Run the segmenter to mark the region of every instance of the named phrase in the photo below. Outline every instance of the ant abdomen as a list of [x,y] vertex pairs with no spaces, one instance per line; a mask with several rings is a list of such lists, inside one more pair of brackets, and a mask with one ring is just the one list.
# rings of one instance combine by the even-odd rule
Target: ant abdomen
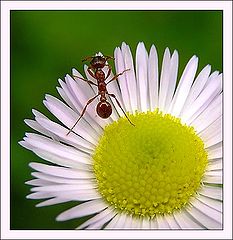
[[99,102],[97,105],[96,110],[99,117],[100,115],[100,117],[105,119],[109,117],[112,113],[112,107],[110,103],[106,101],[101,101],[103,102]]

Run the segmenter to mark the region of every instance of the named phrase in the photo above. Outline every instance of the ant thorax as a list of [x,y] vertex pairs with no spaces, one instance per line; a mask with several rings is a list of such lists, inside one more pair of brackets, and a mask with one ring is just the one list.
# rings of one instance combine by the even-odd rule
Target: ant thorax
[[102,92],[103,94],[103,91],[105,95],[106,91],[105,93],[106,89],[106,83],[104,82],[99,82],[98,87],[99,92],[101,93]]
[[102,69],[100,69],[98,68],[95,72],[95,76],[98,82],[104,82],[105,80],[105,74]]

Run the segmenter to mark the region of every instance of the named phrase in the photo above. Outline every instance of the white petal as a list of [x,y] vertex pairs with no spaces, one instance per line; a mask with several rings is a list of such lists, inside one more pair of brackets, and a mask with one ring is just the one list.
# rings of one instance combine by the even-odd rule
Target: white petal
[[101,225],[104,225],[105,224],[115,216],[116,212],[111,208],[107,208],[95,216],[89,219],[85,222],[76,228],[79,229],[83,229],[90,225],[97,223]]
[[222,200],[222,189],[221,187],[213,186],[206,185],[204,184],[202,188],[201,189],[200,191],[199,189],[199,194],[203,195],[204,196],[208,196],[206,197],[212,198],[218,200]]
[[218,175],[219,176],[209,175],[206,174],[203,179],[203,182],[209,184],[222,184],[222,176]]
[[59,140],[70,145],[82,150],[83,151],[88,153],[92,153],[93,151],[94,145],[77,135],[72,132],[69,133],[69,135],[67,135],[69,129],[65,128],[58,124],[47,119],[37,118],[36,117],[37,122],[41,124],[46,130],[49,130],[50,129],[52,133],[56,135]]
[[53,184],[52,183],[42,179],[32,179],[34,180],[30,180],[24,183],[26,184],[34,186],[45,186]]
[[202,204],[203,206],[203,204],[206,205],[211,208],[214,209],[219,212],[222,213],[223,209],[222,202],[218,200],[212,199],[211,198],[200,195],[196,196],[196,197]]
[[211,146],[216,144],[220,142],[222,142],[222,117],[219,117],[219,118],[206,128],[201,132],[200,131],[199,135],[203,140],[205,144],[205,147]]
[[32,175],[33,176],[40,179],[45,180],[46,180],[47,183],[52,184],[56,183],[65,184],[78,184],[76,185],[94,184],[95,182],[94,180],[90,179],[74,179],[66,178],[65,175],[63,179],[63,177],[59,177],[46,174],[39,172],[33,172]]
[[124,213],[119,214],[120,217],[119,218],[116,224],[115,223],[114,229],[123,229],[125,224],[126,218],[126,214]]
[[90,215],[96,213],[97,213],[107,208],[107,206],[101,199],[97,199],[95,200],[89,201],[81,204],[70,209],[60,214],[56,219],[58,221],[63,221],[81,217]]
[[[69,87],[69,89],[73,94],[74,97],[83,105],[92,97],[97,94],[96,93],[97,87],[93,86],[78,78],[76,77],[80,77],[83,78],[83,77],[74,67],[72,70],[72,77],[68,75],[66,75],[66,82]],[[96,80],[92,81],[96,83]]]
[[46,118],[47,118],[45,115],[38,111],[34,109],[32,109],[32,113],[33,113],[35,117]]
[[93,189],[97,187],[97,185],[89,183],[85,183],[78,185],[79,184],[74,185],[68,184],[60,184],[45,186],[35,187],[30,190],[32,191],[37,191],[48,192],[65,191],[78,190],[82,190]]
[[[33,129],[55,140],[59,140],[59,138],[50,131],[46,129],[37,122],[33,120],[29,119],[25,119],[27,120],[24,120],[27,125]],[[38,111],[34,109],[32,109],[32,113],[34,114],[35,118],[39,118],[48,119],[47,117]]]
[[206,171],[205,175],[210,176],[220,176],[221,178],[222,174],[222,170],[218,170],[214,171]]
[[212,80],[210,84],[208,84],[198,97],[187,111],[182,114],[182,120],[187,123],[189,124],[190,123],[207,108],[212,101],[221,93],[222,88],[221,83],[222,85],[222,75],[220,74],[219,76]]
[[[35,118],[39,118],[48,119],[45,115],[38,111],[34,109],[32,109],[32,113],[34,114]],[[56,140],[59,140],[57,136],[52,133],[48,130],[46,129],[42,126],[40,126],[44,129],[45,133],[44,131],[45,134],[46,132],[48,133],[44,135],[51,137]]]
[[[96,88],[94,94],[89,86],[90,85],[79,79],[78,78],[75,82],[69,75],[66,75],[66,82],[68,86],[70,91],[72,92],[75,99],[79,104],[77,104],[78,108],[78,112],[81,113],[86,105],[89,99],[90,99],[97,95],[98,93],[97,89]],[[98,102],[98,98],[97,98],[87,106],[86,111],[84,115],[84,117],[95,130],[99,133],[103,132],[102,131],[101,127],[105,127],[106,123],[110,123],[111,121],[110,119],[106,119],[104,120],[101,118],[97,116],[96,110],[96,106]],[[76,74],[75,69],[73,69],[73,74]]]
[[54,176],[64,177],[72,179],[72,178],[77,179],[90,179],[95,178],[93,174],[91,172],[87,171],[80,170],[76,169],[71,169],[63,167],[52,166],[39,163],[30,163],[29,166],[34,169],[41,172]]
[[179,225],[174,217],[174,215],[172,214],[166,214],[164,217],[166,218],[166,222],[167,221],[170,228],[171,229],[182,229]]
[[170,229],[170,227],[166,219],[167,218],[162,217],[164,216],[157,215],[156,218],[158,225],[158,229]]
[[150,229],[151,228],[150,225],[150,220],[145,218],[145,216],[142,221],[142,229]]
[[[65,125],[70,129],[78,119],[79,115],[59,100],[51,96],[46,95],[46,101],[44,101],[45,106],[46,106],[51,113],[56,117]],[[84,120],[86,118],[81,118],[78,124],[73,130],[73,132],[75,132],[82,137],[93,144],[97,144],[98,135],[91,125],[89,124]]]
[[187,111],[188,108],[192,106],[193,103],[199,95],[203,89],[207,81],[211,70],[211,66],[209,65],[206,66],[206,67],[202,69],[202,70],[198,75],[192,86],[190,90],[190,92],[188,96],[182,111],[182,113],[186,111]]
[[153,44],[150,50],[148,61],[148,82],[149,94],[150,106],[150,110],[153,111],[157,106],[158,108],[158,85],[159,81],[158,76],[158,57],[157,53],[156,48]]
[[90,225],[85,229],[89,230],[87,229],[97,230],[98,229],[102,229],[103,227],[106,223],[107,222],[108,222],[104,217],[103,219],[97,222]]
[[80,189],[82,190],[64,191],[54,191],[52,192],[54,197],[57,197],[74,201],[87,201],[95,199],[100,199],[102,198],[100,194],[95,190],[97,189]]
[[98,192],[94,189],[80,189],[82,190],[64,191],[43,191],[35,192],[31,194],[28,195],[27,198],[32,199],[39,199],[55,197],[65,200],[70,201],[86,201],[96,199],[101,199],[101,197]]
[[42,207],[47,206],[54,205],[67,202],[70,200],[66,199],[58,198],[54,197],[56,198],[49,199],[40,203],[35,206],[38,207]]
[[32,145],[31,145],[28,143],[24,141],[19,141],[18,144],[27,149],[30,150],[33,148]]
[[222,142],[219,143],[214,145],[207,148],[206,147],[206,151],[208,152],[208,158],[211,159],[222,158],[223,154],[222,156]]
[[207,171],[204,176],[203,181],[204,183],[217,184],[222,184],[222,170],[218,170],[214,171]]
[[142,219],[138,217],[134,217],[133,216],[131,225],[132,229],[141,229],[142,221]]
[[40,133],[46,136],[48,136],[55,140],[59,140],[59,138],[48,130],[49,129],[46,129],[43,127],[36,121],[28,119],[25,119],[24,122],[30,127]]
[[217,222],[213,219],[211,217],[208,213],[204,214],[204,213],[194,207],[192,207],[187,210],[192,217],[201,224],[206,228],[209,229],[221,229],[222,226],[221,223]]
[[222,158],[218,158],[220,159],[215,159],[211,161],[209,161],[209,163],[207,167],[207,171],[222,170],[223,166],[222,168]]
[[75,161],[72,160],[68,158],[62,157],[62,155],[58,155],[45,150],[37,149],[33,147],[31,147],[31,149],[35,154],[41,158],[46,160],[52,163],[63,166],[68,167],[74,168],[76,169],[90,171],[92,170],[92,166],[90,165],[85,164]]
[[222,132],[221,127],[218,129],[214,129],[216,130],[212,132],[212,136],[211,137],[210,136],[208,140],[204,141],[205,145],[205,147],[209,147],[222,142]]
[[198,212],[202,213],[203,216],[204,217],[198,220],[205,226],[209,228],[210,228],[210,226],[206,226],[204,221],[205,217],[206,219],[211,218],[211,220],[210,220],[213,225],[217,227],[218,226],[220,227],[222,223],[222,213],[210,207],[206,204],[205,204],[200,201],[195,199],[192,203],[193,207],[191,211],[192,212],[193,212],[195,208]]
[[77,149],[55,141],[43,136],[37,134],[31,133],[26,133],[25,135],[27,136],[24,140],[30,144],[34,148],[31,150],[37,150],[37,149],[46,151],[51,153],[52,154],[61,156],[72,161],[76,161],[83,164],[92,164],[92,161],[89,154],[84,153]]
[[164,112],[168,112],[171,105],[172,99],[175,89],[177,77],[178,67],[178,54],[176,50],[170,58],[170,53],[168,48],[166,48],[164,55],[162,66],[159,96],[159,108]]
[[92,229],[93,230],[97,230],[101,229],[103,224],[102,223],[101,221],[95,223],[91,225],[90,225],[85,229],[87,230]]
[[[62,98],[67,104],[69,106],[75,111],[76,111],[76,107],[75,106],[72,102],[67,95],[66,91],[61,87],[58,87],[56,88],[59,94]],[[65,86],[65,84],[61,79],[58,80],[61,86],[62,85],[64,84]]]
[[117,214],[113,217],[115,218],[112,218],[110,222],[105,226],[105,229],[114,229],[115,227],[115,226],[120,218],[120,215],[122,214]]
[[129,46],[123,42],[121,47],[122,53],[124,60],[125,65],[125,69],[130,69],[130,71],[127,71],[125,74],[126,79],[130,98],[130,103],[132,111],[134,112],[138,109],[137,106],[137,91],[135,73],[133,59]]
[[[76,95],[75,94],[69,81],[72,81],[75,86],[76,84],[72,78],[68,75],[64,78],[66,79],[66,83],[60,80],[59,81],[60,84],[64,93],[67,97],[65,99],[68,105],[76,112],[80,114],[80,113],[82,110],[86,103],[84,103],[84,106],[78,100]],[[97,130],[97,132],[100,126],[94,122],[93,121],[87,110],[87,114],[85,114],[84,118],[88,121],[94,126],[95,126]],[[73,70],[73,74],[76,76],[82,77],[82,75],[78,73],[74,68]],[[95,96],[94,90],[93,92],[93,96]],[[88,86],[87,88],[89,88]],[[71,101],[71,105],[70,103]],[[67,99],[69,100],[66,100]]]
[[126,215],[126,218],[125,223],[123,227],[123,229],[132,229],[132,225],[133,217],[132,215]]
[[162,65],[162,67],[160,79],[159,97],[159,109],[163,111],[164,111],[165,107],[167,93],[169,85],[169,78],[170,60],[170,52],[168,48],[166,48],[164,54]]
[[198,219],[195,219],[191,216],[183,209],[176,213],[174,213],[174,217],[176,220],[181,229],[204,229],[204,227],[203,225],[199,223]]
[[222,93],[216,97],[202,113],[195,119],[190,123],[196,130],[198,134],[210,125],[219,118],[222,117]]
[[170,61],[169,76],[169,84],[166,95],[166,99],[164,108],[165,112],[169,112],[169,109],[171,105],[172,100],[175,90],[176,82],[177,82],[178,64],[178,52],[175,50],[172,56]]
[[139,95],[138,101],[139,99],[138,110],[141,111],[146,112],[148,109],[149,108],[148,103],[148,89],[147,72],[148,54],[144,45],[142,42],[140,42],[137,47],[136,54],[136,71],[137,81],[138,97]]
[[158,223],[156,219],[157,218],[154,218],[152,219],[150,225],[151,223],[151,229],[158,229]]
[[[84,107],[87,101],[91,98],[96,95],[96,87],[93,86],[78,78],[76,77],[80,77],[83,78],[83,76],[74,68],[73,67],[72,72],[73,77],[67,74],[65,77],[65,82],[67,86],[67,88],[70,93],[69,95],[70,99],[75,106],[77,110],[81,111],[80,107]],[[65,90],[64,85],[61,85],[64,90]],[[88,109],[92,108],[93,110],[93,106],[89,106],[91,107]],[[92,82],[96,82],[96,79],[95,81]]]
[[[127,111],[132,112],[130,101],[129,90],[128,92],[129,86],[127,85],[126,76],[127,72],[124,73],[118,77],[118,80],[122,96],[122,97],[124,100],[122,103],[122,107]],[[114,52],[115,61],[116,71],[117,74],[122,72],[127,69],[126,68],[124,62],[122,53],[120,49],[121,48],[116,48]]]
[[193,56],[189,61],[185,68],[180,80],[173,99],[172,101],[171,108],[171,114],[175,116],[179,116],[183,107],[190,90],[192,84],[196,73],[198,62],[198,58],[195,56]]
[[34,192],[36,193],[32,193],[26,196],[27,199],[39,199],[50,198],[54,197],[54,194],[50,192]]
[[212,73],[211,74],[208,79],[204,87],[204,88],[209,85],[210,82],[219,75],[219,71],[215,71]]
[[38,156],[43,159],[47,161],[61,166],[75,168],[75,169],[84,170],[90,171],[91,169],[92,168],[88,165],[80,163],[76,161],[73,161],[64,157],[61,156],[63,155],[57,155],[53,153],[49,152],[45,150],[35,149],[31,150]]

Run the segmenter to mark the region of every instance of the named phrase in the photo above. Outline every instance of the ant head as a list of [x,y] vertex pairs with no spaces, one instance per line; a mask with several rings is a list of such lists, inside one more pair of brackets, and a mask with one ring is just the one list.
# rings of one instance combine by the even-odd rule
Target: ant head
[[82,62],[89,61],[90,61],[90,63],[93,67],[97,64],[95,63],[101,64],[101,63],[105,65],[106,61],[109,59],[114,60],[114,57],[110,56],[106,56],[108,55],[104,56],[102,53],[99,53],[94,56],[89,56],[82,60]]
[[111,58],[112,60],[112,57],[107,56],[103,56],[101,53],[101,55],[97,55],[93,57],[92,58],[90,62],[91,67],[94,69],[102,68],[101,69],[105,66],[106,66],[106,61]]
[[[96,53],[95,57],[99,57],[103,59],[105,59],[106,62],[108,59],[114,60],[114,57],[106,55],[104,55],[100,52],[98,53]],[[92,58],[94,58],[93,56]]]
[[106,59],[102,56],[97,56],[93,57],[90,63],[91,66],[95,69],[99,68],[103,68],[106,64]]

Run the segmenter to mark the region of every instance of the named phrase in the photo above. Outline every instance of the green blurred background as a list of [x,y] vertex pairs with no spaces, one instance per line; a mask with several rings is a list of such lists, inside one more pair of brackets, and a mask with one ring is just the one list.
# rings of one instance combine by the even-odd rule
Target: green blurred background
[[199,70],[210,63],[213,70],[222,71],[222,11],[216,11],[11,11],[11,229],[73,229],[86,219],[73,220],[66,222],[56,222],[55,217],[61,212],[77,204],[72,203],[40,208],[36,208],[35,204],[40,201],[28,200],[24,197],[30,192],[29,187],[23,183],[31,178],[28,163],[32,161],[42,161],[29,151],[21,147],[17,144],[23,137],[25,132],[31,131],[22,121],[26,118],[32,118],[31,108],[34,108],[49,115],[42,102],[46,93],[58,96],[56,89],[58,78],[63,78],[65,74],[71,72],[71,68],[75,67],[83,73],[83,67],[81,61],[85,56],[92,55],[99,51],[107,55],[113,55],[114,48],[124,41],[130,46],[134,56],[137,43],[142,40],[149,51],[151,44],[156,45],[158,51],[160,66],[164,49],[168,46],[172,51],[176,48],[179,52],[180,61],[179,76],[190,57],[195,54],[199,57]]

